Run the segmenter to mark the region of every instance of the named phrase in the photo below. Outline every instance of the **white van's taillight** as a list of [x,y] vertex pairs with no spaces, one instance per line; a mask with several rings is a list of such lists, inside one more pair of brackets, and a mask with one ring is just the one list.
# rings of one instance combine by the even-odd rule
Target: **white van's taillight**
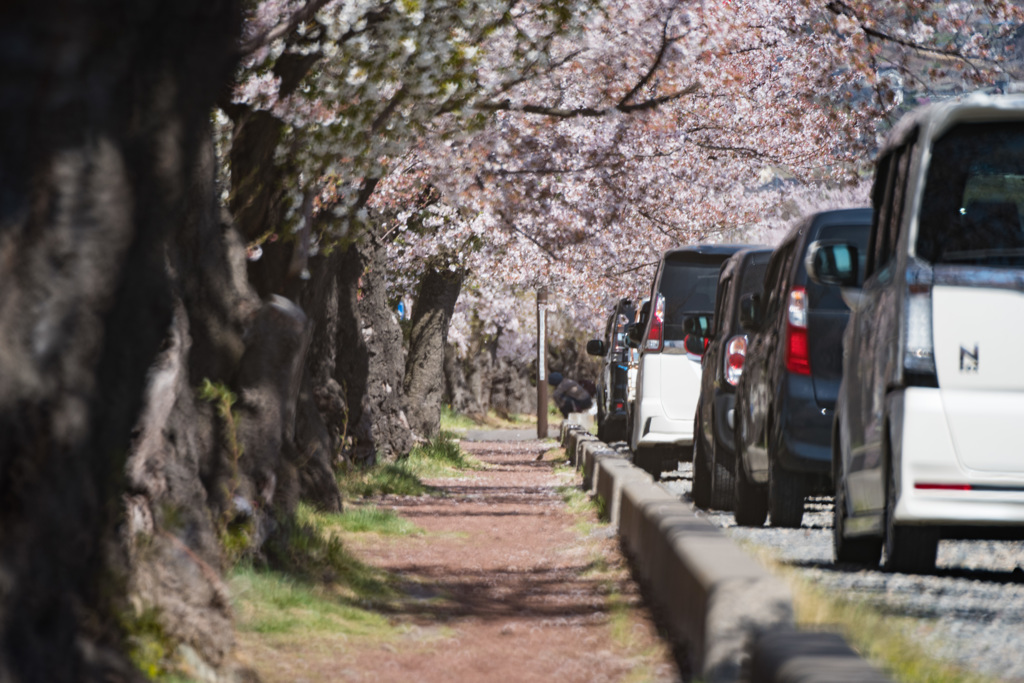
[[809,350],[807,324],[807,305],[805,288],[801,286],[796,286],[790,291],[788,305],[786,330],[785,361],[786,369],[791,373],[803,375],[810,375]]
[[663,295],[658,294],[655,304],[652,310],[652,315],[645,349],[650,352],[658,352],[662,351],[664,344],[664,328],[665,300]]
[[725,368],[724,373],[726,381],[732,386],[736,386],[741,376],[746,353],[747,343],[747,339],[745,335],[737,335],[728,340],[725,349]]
[[935,366],[932,324],[932,307],[931,286],[926,284],[911,284],[908,288],[905,315],[905,345],[903,363],[905,372],[913,375],[934,377],[936,370]]

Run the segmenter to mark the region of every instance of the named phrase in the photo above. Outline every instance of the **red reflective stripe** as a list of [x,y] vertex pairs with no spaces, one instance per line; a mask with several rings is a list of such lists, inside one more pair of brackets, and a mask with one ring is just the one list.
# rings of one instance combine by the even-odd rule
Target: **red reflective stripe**
[[933,483],[925,482],[915,482],[914,487],[915,489],[924,490],[946,490],[969,491],[972,487],[968,484]]

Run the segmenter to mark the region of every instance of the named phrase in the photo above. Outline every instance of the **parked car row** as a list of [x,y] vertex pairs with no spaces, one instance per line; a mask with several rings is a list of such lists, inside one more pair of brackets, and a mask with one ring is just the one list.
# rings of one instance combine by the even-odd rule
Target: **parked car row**
[[837,561],[884,566],[895,571],[932,571],[941,538],[1024,538],[1024,450],[1015,428],[1024,418],[1024,367],[1018,348],[1024,320],[1024,97],[981,94],[925,107],[904,117],[890,134],[877,159],[870,208],[823,211],[800,220],[775,248],[749,245],[695,245],[665,252],[651,286],[649,303],[638,310],[636,322],[615,331],[638,355],[635,401],[624,387],[625,433],[635,463],[656,477],[682,460],[693,459],[693,500],[698,507],[732,510],[739,525],[800,527],[806,496],[834,493],[834,548]]

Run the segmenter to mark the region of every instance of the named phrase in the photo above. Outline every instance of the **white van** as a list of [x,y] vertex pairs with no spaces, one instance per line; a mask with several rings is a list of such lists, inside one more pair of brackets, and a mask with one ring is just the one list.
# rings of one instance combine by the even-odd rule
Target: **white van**
[[644,324],[631,330],[634,343],[639,343],[639,356],[635,399],[630,420],[630,446],[635,464],[658,478],[663,470],[676,470],[679,461],[692,459],[694,416],[701,385],[701,348],[686,349],[687,333],[685,323],[696,315],[713,316],[720,265],[744,245],[693,245],[664,252],[652,284],[648,313]]
[[[883,554],[886,568],[896,571],[932,571],[940,538],[1024,538],[1024,452],[1020,426],[1024,421],[1024,366],[1020,351],[1024,322],[1024,97],[980,94],[914,111],[899,122],[879,155],[872,196],[875,215],[866,255],[843,243],[818,243],[807,253],[808,272],[816,281],[842,285],[852,313],[844,338],[844,368],[833,431],[833,459],[835,490],[834,548],[837,561],[876,565]],[[857,262],[866,259],[864,280],[858,281]]]

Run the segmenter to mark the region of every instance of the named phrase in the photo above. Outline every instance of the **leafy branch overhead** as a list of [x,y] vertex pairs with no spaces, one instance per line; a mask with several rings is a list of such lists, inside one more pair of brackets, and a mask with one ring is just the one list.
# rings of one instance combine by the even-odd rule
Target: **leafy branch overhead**
[[792,213],[794,191],[814,196],[846,186],[861,187],[880,137],[903,111],[928,98],[947,97],[1021,73],[1010,38],[1024,22],[1024,12],[1010,0],[963,2],[836,0],[757,0],[746,2],[559,0],[267,0],[252,5],[242,46],[245,59],[222,132],[227,146],[246,112],[265,112],[281,126],[272,157],[280,175],[285,221],[274,230],[311,234],[314,248],[369,231],[389,245],[389,279],[399,291],[412,292],[425,263],[469,271],[472,285],[493,289],[495,297],[549,283],[562,299],[587,303],[579,310],[597,310],[605,300],[641,290],[651,262],[667,246],[704,239],[764,240]]

